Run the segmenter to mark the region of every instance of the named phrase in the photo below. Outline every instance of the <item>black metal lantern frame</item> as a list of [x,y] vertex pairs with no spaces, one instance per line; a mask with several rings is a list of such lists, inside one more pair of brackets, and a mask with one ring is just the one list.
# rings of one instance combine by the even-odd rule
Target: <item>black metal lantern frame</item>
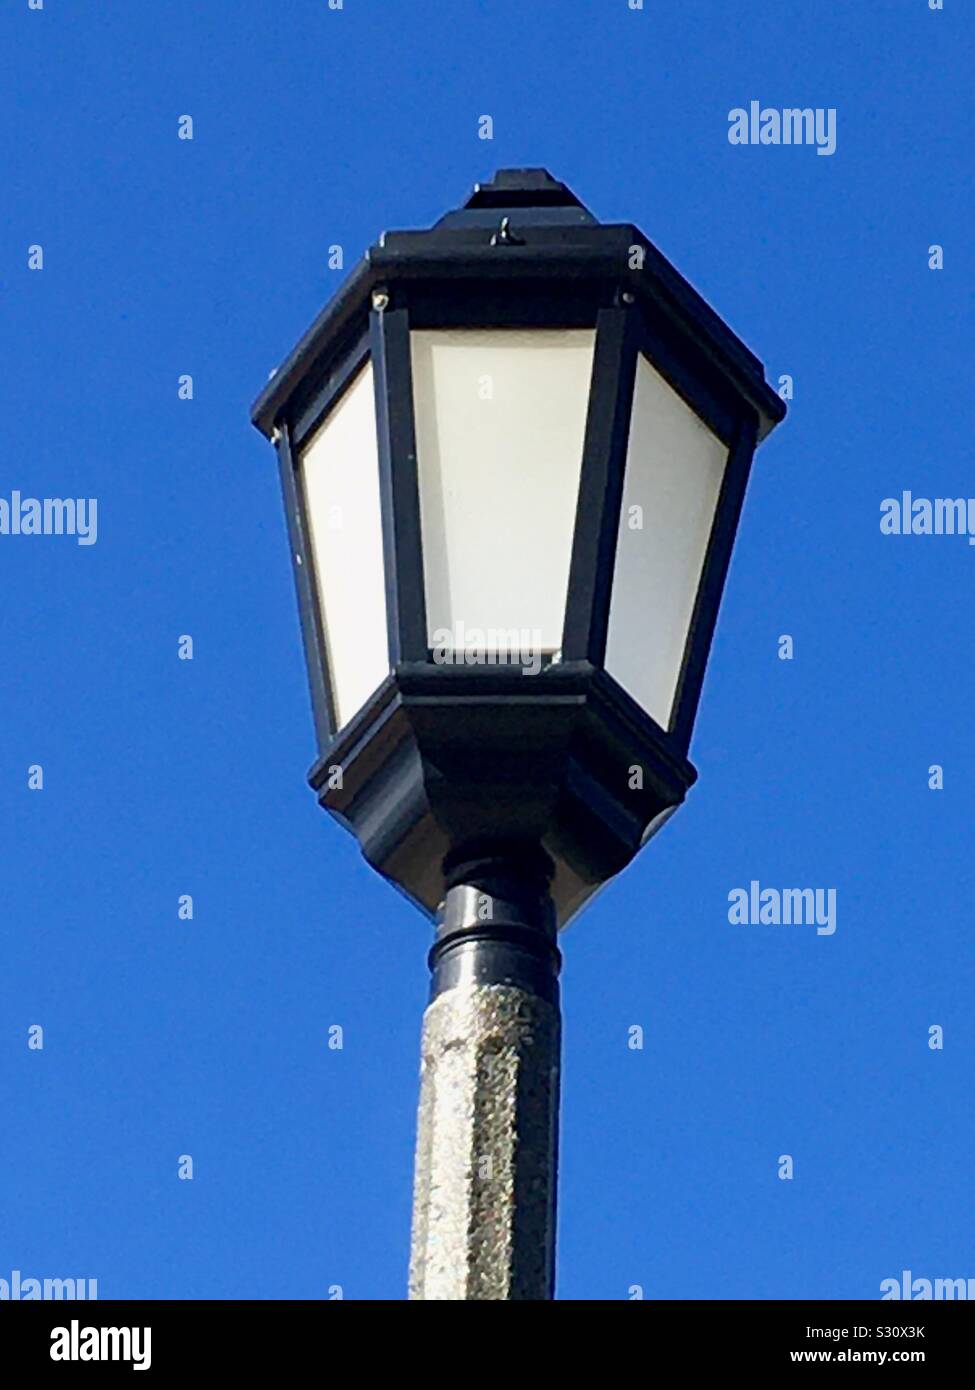
[[[542,170],[503,171],[429,231],[387,233],[373,246],[265,388],[253,409],[253,422],[277,447],[319,748],[309,779],[323,806],[357,836],[367,859],[430,915],[437,911],[456,863],[509,850],[542,847],[553,865],[556,916],[563,924],[605,880],[621,870],[682,799],[697,775],[686,755],[755,446],[783,416],[785,405],[765,381],[762,365],[636,227],[599,224],[566,187]],[[410,335],[413,330],[445,328],[582,328],[596,331],[561,653],[530,681],[517,665],[435,663],[428,641]],[[729,450],[668,725],[663,728],[604,668],[636,369],[641,353]],[[298,458],[367,360],[373,364],[390,672],[356,714],[338,728]]]

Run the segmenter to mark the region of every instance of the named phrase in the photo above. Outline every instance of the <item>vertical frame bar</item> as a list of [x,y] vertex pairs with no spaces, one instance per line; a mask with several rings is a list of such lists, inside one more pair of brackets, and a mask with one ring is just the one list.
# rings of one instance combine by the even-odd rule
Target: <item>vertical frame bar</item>
[[427,632],[409,323],[406,309],[384,309],[370,312],[370,332],[376,399],[380,484],[390,663],[393,668],[405,662],[426,662],[428,655]]
[[292,451],[290,426],[282,423],[276,443],[282,491],[292,558],[292,563],[314,719],[320,754],[324,751],[336,730],[335,714],[328,669],[327,646],[317,594],[311,547],[309,542],[303,493]]
[[562,651],[562,661],[585,660],[601,667],[605,657],[611,589],[618,537],[637,358],[637,332],[636,311],[626,306],[600,310],[597,317],[594,358],[569,578]]
[[686,644],[669,726],[683,751],[688,747],[700,698],[704,676],[756,444],[758,429],[758,416],[751,412],[739,418],[733,437],[713,523]]

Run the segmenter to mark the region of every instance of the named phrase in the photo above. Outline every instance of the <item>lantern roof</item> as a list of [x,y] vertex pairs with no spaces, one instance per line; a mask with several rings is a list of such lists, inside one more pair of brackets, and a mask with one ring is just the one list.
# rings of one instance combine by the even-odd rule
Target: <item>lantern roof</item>
[[541,207],[578,207],[590,223],[596,221],[568,186],[555,178],[544,168],[503,169],[496,172],[493,178],[484,183],[476,183],[472,192],[464,205],[465,209],[482,208]]
[[490,297],[504,282],[527,281],[537,288],[556,284],[568,294],[621,295],[640,305],[659,327],[687,341],[708,369],[757,413],[760,441],[786,413],[784,403],[766,382],[762,363],[650,240],[634,224],[601,224],[567,185],[540,169],[500,169],[489,181],[477,184],[463,206],[446,214],[427,230],[386,232],[372,245],[266,385],[252,408],[252,422],[269,438],[307,388],[364,328],[375,291],[391,294],[433,284],[456,293],[463,283],[480,285]]

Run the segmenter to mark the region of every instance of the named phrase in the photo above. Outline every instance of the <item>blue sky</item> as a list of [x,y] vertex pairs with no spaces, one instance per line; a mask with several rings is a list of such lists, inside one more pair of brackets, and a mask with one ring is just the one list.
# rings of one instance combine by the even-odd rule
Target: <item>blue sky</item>
[[[101,1298],[324,1298],[400,1299],[405,1290],[420,1018],[426,991],[427,922],[375,876],[303,782],[315,749],[273,453],[247,422],[250,400],[339,282],[326,248],[341,243],[349,263],[383,228],[427,225],[497,167],[545,164],[603,219],[636,221],[795,394],[788,419],[757,457],[691,751],[701,779],[666,830],[569,930],[563,942],[566,1021],[558,1288],[564,1298],[786,1298],[875,1298],[887,1276],[972,1277],[973,880],[972,551],[962,536],[881,536],[880,503],[887,496],[968,497],[971,487],[971,106],[964,100],[975,17],[961,0],[931,13],[926,0],[756,0],[734,7],[721,0],[540,0],[422,6],[408,0],[144,5],[15,1],[1,17],[4,210],[0,233],[0,325],[7,348],[0,390],[7,427],[0,495],[97,497],[98,541],[0,535],[2,927],[0,958],[0,1275],[97,1277]],[[837,930],[728,924],[728,892],[750,883],[837,889]],[[727,113],[748,103],[837,109],[837,149],[730,145]],[[193,635],[194,661],[177,660],[179,635]],[[176,920],[183,893],[194,895],[194,921]],[[180,374],[194,375],[194,400],[177,399]],[[794,637],[795,660],[777,659],[780,635]],[[179,1155],[193,1155],[194,1180],[178,1180]],[[794,1156],[794,1180],[778,1179],[779,1155]],[[43,245],[43,271],[27,270],[30,245]],[[28,790],[27,767],[41,764],[44,790]],[[646,1030],[642,1052],[626,1047],[632,1024]],[[344,1027],[343,1051],[326,1047],[331,1024]],[[944,246],[944,270],[928,269],[930,245]],[[176,138],[182,114],[193,115],[194,140]],[[494,141],[477,138],[481,115],[494,117]],[[930,765],[944,766],[944,790],[929,790]]]

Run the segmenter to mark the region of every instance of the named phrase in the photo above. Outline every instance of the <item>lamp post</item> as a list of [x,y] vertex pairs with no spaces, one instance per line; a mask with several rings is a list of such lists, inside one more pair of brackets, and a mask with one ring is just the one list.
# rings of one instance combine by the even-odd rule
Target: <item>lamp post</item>
[[786,413],[760,363],[635,226],[601,224],[546,170],[503,170],[428,231],[387,233],[372,247],[258,397],[252,420],[277,448],[319,747],[309,778],[322,806],[356,836],[367,860],[435,921],[431,1000],[424,1021],[409,1296],[421,1299],[532,1299],[552,1297],[560,1036],[557,932],[677,809],[697,775],[686,754],[754,447]]

